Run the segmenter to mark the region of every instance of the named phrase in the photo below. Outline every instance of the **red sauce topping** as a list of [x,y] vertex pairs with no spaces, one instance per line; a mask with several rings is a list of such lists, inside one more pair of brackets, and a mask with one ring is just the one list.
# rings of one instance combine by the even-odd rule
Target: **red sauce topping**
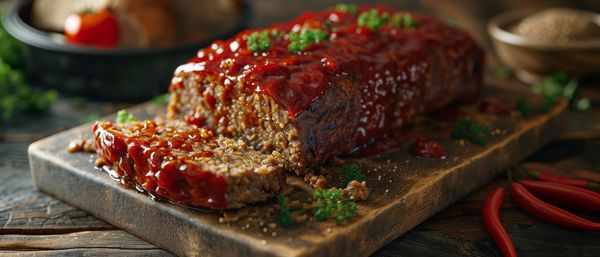
[[418,157],[428,158],[435,159],[444,159],[448,157],[448,153],[446,149],[438,142],[430,139],[419,137],[415,141],[411,149],[412,154]]
[[192,206],[222,209],[227,208],[227,197],[228,185],[226,179],[208,171],[202,170],[193,162],[202,162],[201,158],[211,156],[213,152],[198,149],[198,145],[203,145],[214,137],[210,131],[193,127],[189,129],[158,128],[153,121],[129,123],[127,130],[136,136],[125,136],[124,132],[113,124],[108,122],[94,124],[93,129],[96,139],[96,148],[100,157],[105,159],[107,165],[113,168],[116,174],[123,183],[134,183],[151,193],[155,193],[172,201]]
[[510,113],[510,109],[503,104],[497,101],[493,100],[485,100],[487,101],[482,101],[479,106],[479,110],[481,113],[499,116],[506,115]]
[[[454,83],[461,78],[480,75],[476,63],[482,52],[466,33],[430,16],[418,14],[411,14],[419,28],[405,28],[390,21],[375,30],[362,27],[357,22],[359,13],[371,10],[369,6],[360,6],[356,15],[332,9],[318,12],[307,12],[297,19],[287,23],[274,24],[267,29],[245,31],[226,41],[216,41],[210,47],[200,50],[197,56],[178,68],[178,72],[182,71],[219,78],[222,85],[239,83],[245,92],[269,95],[293,116],[304,110],[325,91],[338,76],[351,76],[357,79],[363,89],[361,97],[362,103],[357,142],[362,146],[387,133],[391,126],[396,127],[410,122],[416,113],[438,109],[454,99],[451,94],[463,94],[465,90],[449,90],[443,86],[434,85],[436,89],[424,82],[434,75],[429,73],[431,60],[442,59],[444,63],[437,64],[448,68],[448,74],[437,83]],[[309,45],[300,53],[289,51],[290,31],[299,32],[304,28],[326,31],[326,39]],[[248,37],[268,30],[270,46],[266,51],[251,51],[248,46]],[[382,6],[376,6],[380,14],[387,13],[390,17],[407,12]],[[467,56],[478,56],[471,62],[457,62]],[[273,37],[271,31],[280,32]],[[440,99],[432,101],[431,97]]]

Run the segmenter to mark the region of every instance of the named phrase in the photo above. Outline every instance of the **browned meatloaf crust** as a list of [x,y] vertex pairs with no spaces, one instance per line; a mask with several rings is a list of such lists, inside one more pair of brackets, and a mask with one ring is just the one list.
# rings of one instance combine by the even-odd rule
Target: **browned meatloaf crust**
[[[170,89],[171,99],[168,108],[168,118],[184,120],[189,123],[214,129],[216,133],[241,139],[263,152],[277,151],[286,161],[286,168],[299,172],[321,165],[329,158],[364,146],[411,122],[417,115],[437,110],[453,102],[475,96],[481,83],[483,60],[483,52],[467,33],[430,16],[417,14],[411,14],[418,26],[414,28],[399,27],[390,22],[378,29],[368,29],[357,24],[358,14],[374,10],[392,17],[406,13],[384,7],[371,8],[362,5],[356,15],[334,10],[308,13],[288,23],[277,24],[265,30],[250,30],[226,41],[218,41],[206,49],[200,50],[198,56],[176,70]],[[310,46],[300,53],[288,51],[290,32],[315,27],[327,33],[327,38]],[[283,36],[270,36],[270,49],[262,51],[252,51],[247,47],[249,35],[266,31],[280,31]]]
[[246,144],[242,141],[214,135],[211,131],[177,121],[167,122],[148,120],[119,125],[109,122],[97,122],[93,127],[95,143],[98,154],[123,182],[134,183],[150,193],[164,197],[175,202],[187,205],[220,209],[240,207],[248,203],[263,201],[282,189],[285,179],[281,162],[278,158],[269,154],[262,154]]

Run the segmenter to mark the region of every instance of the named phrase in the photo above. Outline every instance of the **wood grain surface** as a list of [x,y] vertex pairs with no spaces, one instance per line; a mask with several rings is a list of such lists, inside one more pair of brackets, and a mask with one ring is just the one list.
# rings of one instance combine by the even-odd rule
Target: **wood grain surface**
[[[28,146],[32,141],[77,125],[91,118],[116,111],[126,105],[115,103],[98,103],[88,99],[85,107],[75,105],[77,98],[62,96],[50,113],[42,116],[22,116],[7,122],[0,122],[0,235],[18,235],[23,238],[45,235],[73,235],[87,231],[108,231],[119,232],[120,230],[80,210],[35,190],[32,184],[26,152]],[[378,250],[373,256],[502,256],[483,228],[480,219],[481,202],[491,185],[487,185],[471,194]],[[497,78],[494,70],[502,65],[494,55],[485,30],[486,20],[499,12],[516,8],[541,8],[553,6],[570,7],[600,12],[600,0],[558,0],[552,1],[534,0],[524,1],[510,0],[506,1],[492,0],[480,1],[458,0],[447,0],[398,1],[390,0],[385,2],[412,10],[430,12],[441,17],[451,18],[460,26],[467,29],[488,50],[486,80],[505,87],[528,91],[527,85],[516,82],[511,78]],[[592,99],[594,108],[587,112],[568,112],[565,122],[566,129],[560,140],[549,145],[527,160],[549,164],[563,168],[558,171],[574,176],[572,171],[579,168],[592,169],[597,175],[600,170],[599,162],[588,156],[600,156],[600,78],[596,76],[582,78],[583,94]],[[503,206],[502,219],[516,245],[520,256],[600,256],[598,245],[600,235],[571,231],[544,223],[520,211],[508,199]],[[44,249],[32,245],[25,248],[0,242],[0,256],[173,256],[169,252],[158,249],[128,249],[123,245],[130,245],[130,240],[143,244],[152,245],[133,236],[121,245],[117,246],[110,241],[103,245],[97,238],[97,248],[85,247],[69,249]],[[298,15],[302,10],[323,8],[335,4],[332,0],[311,1],[251,0],[257,18],[252,21],[252,26],[262,26]],[[68,243],[68,240],[53,238],[54,244]],[[505,184],[503,177],[498,177],[493,184]],[[0,6],[4,6],[12,0],[2,0]]]

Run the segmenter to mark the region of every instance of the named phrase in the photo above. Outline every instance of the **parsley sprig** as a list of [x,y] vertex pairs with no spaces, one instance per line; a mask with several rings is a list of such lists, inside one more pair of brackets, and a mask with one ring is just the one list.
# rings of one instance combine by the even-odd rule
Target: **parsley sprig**
[[11,118],[17,113],[37,113],[46,111],[57,98],[58,94],[55,90],[44,91],[31,87],[25,78],[24,74],[21,70],[23,57],[21,54],[21,47],[20,43],[10,36],[0,24],[0,120],[7,120]]
[[468,118],[463,118],[455,121],[452,126],[452,137],[458,139],[464,139],[480,145],[484,145],[488,143],[491,132],[491,128],[487,125],[473,120]]
[[416,23],[413,18],[409,13],[404,13],[400,14],[395,14],[392,19],[392,22],[394,26],[399,27],[414,29],[419,27],[419,24]]
[[341,12],[349,13],[352,14],[356,14],[358,9],[356,4],[350,4],[340,3],[335,6],[335,9]]
[[[556,98],[563,97],[567,99],[571,108],[582,111],[587,110],[590,106],[590,100],[587,98],[578,98],[580,91],[579,83],[575,80],[568,80],[565,72],[558,72],[544,78],[542,81],[533,85],[532,90],[534,93],[541,94],[548,98]],[[554,100],[556,103],[557,99]]]
[[341,189],[333,188],[331,189],[316,189],[313,194],[313,197],[317,204],[314,210],[314,216],[318,221],[322,221],[326,220],[330,218],[334,218],[338,224],[344,222],[349,221],[355,217],[357,212],[356,202],[349,200],[344,200]]
[[299,33],[292,31],[289,34],[289,38],[290,44],[289,42],[288,48],[289,52],[295,53],[299,53],[305,50],[305,48],[312,44],[318,43],[322,41],[326,41],[328,38],[328,33],[321,29],[315,29],[303,28]]
[[281,192],[278,196],[278,203],[280,207],[281,211],[279,216],[278,219],[279,225],[280,223],[283,227],[287,227],[289,226],[293,223],[293,219],[290,210],[288,206],[286,196],[282,193]]
[[384,25],[389,21],[389,14],[385,12],[380,14],[378,10],[376,9],[372,9],[369,11],[363,12],[358,16],[358,20],[357,22],[359,26],[367,28],[371,30],[377,30]]
[[151,100],[154,105],[160,106],[164,106],[168,102],[170,98],[170,94],[168,92],[167,94],[159,95],[155,97]]
[[355,180],[359,182],[361,182],[365,180],[364,175],[361,171],[361,170],[360,166],[356,163],[345,163],[343,166],[343,180],[344,178],[343,185],[346,186],[352,181]]
[[575,110],[584,111],[591,107],[591,101],[587,98],[579,98],[580,90],[578,82],[574,80],[568,80],[566,74],[563,72],[558,72],[548,76],[544,77],[542,81],[533,85],[532,92],[544,96],[544,101],[540,104],[534,104],[524,98],[517,102],[517,108],[521,113],[522,116],[527,117],[536,114],[549,112],[556,104],[560,98],[568,99],[570,108]]
[[118,124],[122,124],[130,122],[137,120],[135,116],[127,111],[128,110],[119,110],[116,117],[115,122]]
[[247,45],[249,50],[256,52],[263,52],[268,50],[272,45],[270,40],[269,37],[270,32],[267,30],[263,30],[265,31],[258,32],[254,32],[249,35],[247,39]]

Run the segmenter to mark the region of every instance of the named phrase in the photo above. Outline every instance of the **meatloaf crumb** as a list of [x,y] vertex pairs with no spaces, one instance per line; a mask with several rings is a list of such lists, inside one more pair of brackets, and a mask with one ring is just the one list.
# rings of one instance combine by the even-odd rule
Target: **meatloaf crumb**
[[355,181],[357,180],[352,180],[347,186],[346,188],[342,190],[343,195],[347,197],[356,201],[362,201],[367,199],[369,194],[369,190],[367,186],[365,181],[361,182]]

